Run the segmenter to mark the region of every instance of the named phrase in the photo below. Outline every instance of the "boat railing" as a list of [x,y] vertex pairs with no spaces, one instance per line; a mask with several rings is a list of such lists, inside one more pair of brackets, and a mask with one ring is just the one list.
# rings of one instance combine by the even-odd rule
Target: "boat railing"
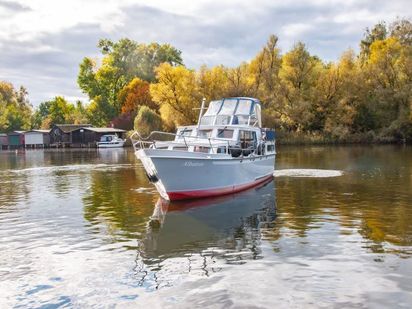
[[[224,139],[218,138],[194,136],[188,136],[183,134],[184,132],[179,134],[160,131],[153,131],[146,137],[142,137],[138,131],[134,131],[134,133],[130,137],[133,146],[136,151],[140,149],[149,148],[151,147],[156,149],[163,142],[167,142],[184,143],[186,150],[190,146],[195,146],[205,147],[207,144],[210,148],[212,153],[217,153],[217,149],[220,147],[224,147],[224,152],[219,153],[226,154],[230,154],[233,152],[239,152],[242,154],[246,152],[253,153],[261,153],[264,151],[258,148],[263,146],[260,144],[254,145],[246,149],[242,149],[239,145],[235,145],[231,144],[231,140]],[[161,139],[154,139],[153,137],[157,135],[164,138]],[[166,140],[167,137],[172,138],[173,136],[173,140]],[[275,142],[267,141],[266,143],[270,144]],[[176,137],[178,138],[176,141]]]
[[[184,142],[185,147],[194,146],[202,146],[209,145],[213,152],[215,147],[220,147],[224,146],[226,150],[225,152],[229,154],[231,147],[230,140],[221,139],[217,138],[194,136],[189,136],[181,133],[181,134],[172,133],[160,131],[153,131],[146,137],[141,136],[138,131],[134,131],[134,133],[130,137],[133,146],[135,150],[152,147],[156,149],[156,143],[159,143],[167,141],[170,142],[178,142],[180,141],[175,139],[177,138]],[[167,137],[173,137],[173,140],[166,140],[164,139],[156,140],[152,138],[157,135]]]

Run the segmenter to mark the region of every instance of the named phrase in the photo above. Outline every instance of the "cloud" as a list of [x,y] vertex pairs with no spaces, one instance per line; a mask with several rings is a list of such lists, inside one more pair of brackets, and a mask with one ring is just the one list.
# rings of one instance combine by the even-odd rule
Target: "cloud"
[[398,16],[408,18],[412,17],[412,8],[407,0],[389,1],[345,0],[297,0],[292,2],[263,0],[253,2],[245,0],[228,0],[170,1],[154,0],[149,2],[140,0],[99,1],[91,0],[86,2],[79,0],[65,1],[23,0],[12,2],[0,0],[0,13],[9,12],[0,18],[0,78],[10,81],[17,86],[21,84],[27,87],[34,105],[55,95],[62,95],[72,98],[85,98],[79,89],[76,82],[79,64],[84,56],[98,57],[96,45],[100,38],[118,39],[125,36],[140,42],[153,42],[170,43],[182,51],[185,65],[197,69],[201,64],[214,65],[221,64],[233,66],[253,58],[265,43],[270,34],[276,34],[279,38],[279,45],[284,53],[298,41],[303,41],[311,52],[326,60],[335,60],[349,47],[356,49],[365,30],[381,20],[392,21]]
[[0,10],[1,8],[6,11],[19,12],[30,11],[30,8],[17,2],[5,1],[0,0]]

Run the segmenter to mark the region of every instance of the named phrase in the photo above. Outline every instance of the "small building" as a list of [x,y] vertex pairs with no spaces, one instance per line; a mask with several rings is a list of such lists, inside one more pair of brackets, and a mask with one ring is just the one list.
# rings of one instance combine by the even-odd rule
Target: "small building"
[[24,147],[25,141],[25,137],[24,135],[25,131],[13,131],[7,134],[8,138],[8,148],[11,149],[18,149],[16,148]]
[[50,136],[49,134],[50,130],[32,130],[24,133],[25,139],[25,146],[26,148],[31,147],[31,148],[42,147],[46,147],[50,145]]
[[8,147],[8,137],[6,133],[0,133],[0,150],[5,149],[9,148]]
[[75,129],[76,130],[83,128],[90,127],[92,126],[89,124],[57,124],[53,125],[50,131],[50,144],[56,146],[70,146],[72,143],[72,133]]
[[121,138],[125,138],[124,137],[126,131],[121,129],[113,128],[103,128],[87,127],[83,127],[72,131],[72,146],[75,147],[87,146],[92,147],[96,146],[96,142],[100,141],[101,137],[104,135],[116,135]]

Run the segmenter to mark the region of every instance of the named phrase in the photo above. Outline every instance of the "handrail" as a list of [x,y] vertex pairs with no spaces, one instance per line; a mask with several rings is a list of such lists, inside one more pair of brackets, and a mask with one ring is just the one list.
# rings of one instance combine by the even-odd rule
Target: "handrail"
[[[229,140],[225,139],[217,138],[206,137],[192,136],[187,136],[183,134],[179,134],[167,132],[159,131],[153,131],[146,137],[142,137],[138,131],[134,131],[132,135],[130,137],[131,140],[133,145],[135,145],[138,143],[143,143],[145,144],[159,142],[159,140],[153,140],[152,138],[154,134],[166,135],[176,137],[183,138],[183,143],[184,141],[186,147],[188,147],[187,140],[185,139],[192,140],[203,140],[211,145],[211,140],[213,141],[226,142],[229,144]],[[136,135],[137,135],[137,139],[132,138]]]
[[[223,143],[227,143],[226,150],[226,154],[230,154],[230,150],[245,150],[238,147],[231,147],[230,140],[217,138],[193,136],[184,136],[186,135],[159,131],[152,131],[147,137],[143,138],[138,131],[134,131],[130,137],[133,146],[136,151],[139,144],[139,148],[142,149],[153,144],[156,149],[156,142],[160,142],[162,141],[152,139],[152,136],[156,134],[165,135],[183,138],[183,142],[187,148],[189,146],[185,138],[196,140],[202,140],[206,143],[209,143],[212,152],[214,152],[214,146],[219,148],[219,145],[213,145],[211,140],[216,141]],[[249,149],[253,155],[260,145],[258,143],[255,147]],[[270,145],[275,142],[269,141],[264,141]],[[196,146],[196,144],[192,143],[190,145]],[[134,139],[134,136],[137,136],[137,139]],[[174,141],[168,141],[171,142],[176,142]]]

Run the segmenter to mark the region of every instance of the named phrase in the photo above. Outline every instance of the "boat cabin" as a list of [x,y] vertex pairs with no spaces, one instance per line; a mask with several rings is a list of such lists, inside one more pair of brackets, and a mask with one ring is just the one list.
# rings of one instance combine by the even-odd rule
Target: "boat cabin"
[[253,154],[260,155],[274,153],[275,151],[273,130],[261,129],[261,111],[260,102],[256,99],[240,97],[242,98],[229,98],[210,102],[209,106],[205,114],[200,117],[199,124],[194,126],[185,126],[179,127],[172,143],[170,142],[156,142],[155,149],[165,149],[179,151],[199,152],[213,154],[229,154],[233,157],[246,156]]
[[102,137],[101,135],[100,142],[110,142],[118,140],[120,138],[116,135],[103,135]]

